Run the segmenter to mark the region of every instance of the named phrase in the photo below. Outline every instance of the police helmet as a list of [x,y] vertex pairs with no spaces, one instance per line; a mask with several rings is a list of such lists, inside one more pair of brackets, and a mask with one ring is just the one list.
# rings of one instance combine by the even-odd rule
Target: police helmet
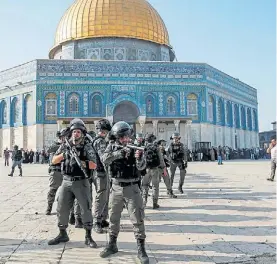
[[136,136],[137,139],[141,138],[144,139],[144,137],[143,133],[137,133]]
[[175,131],[172,135],[172,139],[177,138],[181,139],[179,138],[181,138],[180,133],[176,132]]
[[120,138],[126,136],[131,136],[132,131],[130,125],[127,123],[123,121],[118,121],[120,122],[115,123],[111,130],[110,136],[115,136],[116,138]]
[[96,125],[96,129],[101,130],[105,130],[110,131],[112,127],[111,126],[110,122],[106,119],[102,119],[98,121]]
[[156,140],[156,136],[155,135],[151,133],[152,134],[147,134],[145,137],[145,141],[149,142],[150,143],[154,142]]
[[92,138],[96,137],[96,133],[94,131],[90,131],[86,134],[89,134]]
[[87,131],[84,123],[81,119],[73,119],[70,124],[70,131],[72,131],[76,129],[80,129],[83,133],[87,133],[85,132]]
[[60,130],[60,137],[64,137],[68,135],[69,131],[69,128],[64,128]]
[[157,143],[159,145],[166,145],[166,141],[162,139],[160,140],[158,140]]

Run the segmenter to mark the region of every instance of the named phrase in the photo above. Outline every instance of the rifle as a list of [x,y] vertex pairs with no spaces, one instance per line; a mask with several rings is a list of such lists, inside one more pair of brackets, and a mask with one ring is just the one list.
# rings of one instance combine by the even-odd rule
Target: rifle
[[142,151],[144,152],[145,150],[145,148],[136,146],[137,145],[127,144],[126,146],[115,144],[115,146],[121,148],[126,148],[124,147],[131,149]]
[[92,144],[93,140],[92,136],[87,133],[86,136]]
[[71,146],[67,138],[65,136],[65,142],[67,147],[68,147],[70,154],[75,160],[78,165],[84,174],[86,179],[87,179],[91,178],[88,176],[86,171],[83,165],[82,164],[80,159],[77,153],[75,146]]

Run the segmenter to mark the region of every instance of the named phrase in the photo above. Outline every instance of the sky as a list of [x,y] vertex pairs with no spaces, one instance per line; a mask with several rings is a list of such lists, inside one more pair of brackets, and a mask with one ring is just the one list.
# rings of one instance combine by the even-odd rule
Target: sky
[[[179,62],[204,62],[240,80],[257,89],[259,108],[259,131],[272,130],[271,122],[276,121],[276,0],[149,0],[155,9],[159,12],[165,23],[169,32],[170,42],[174,49]],[[0,30],[1,34],[0,49],[0,71],[32,60],[48,58],[49,49],[53,46],[56,28],[60,19],[73,0],[49,0],[45,1],[35,0],[26,0],[22,1],[14,0],[0,0]]]

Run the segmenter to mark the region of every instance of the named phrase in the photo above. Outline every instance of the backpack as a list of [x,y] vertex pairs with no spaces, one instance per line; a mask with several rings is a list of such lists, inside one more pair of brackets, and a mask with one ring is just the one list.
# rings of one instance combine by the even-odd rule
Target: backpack
[[154,143],[150,143],[152,144],[148,144],[145,151],[146,165],[147,168],[154,168],[159,166],[160,164],[160,160],[158,152],[159,150],[158,145]]

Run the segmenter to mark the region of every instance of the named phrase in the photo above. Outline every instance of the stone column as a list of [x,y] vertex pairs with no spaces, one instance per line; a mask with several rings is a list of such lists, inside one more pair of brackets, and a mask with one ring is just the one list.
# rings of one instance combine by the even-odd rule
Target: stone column
[[180,126],[180,120],[174,120],[175,130],[177,132],[181,131],[180,130],[179,128]]
[[188,149],[192,150],[192,140],[191,129],[191,125],[192,121],[191,120],[187,120],[186,124],[187,134],[187,145]]
[[0,157],[2,157],[3,153],[5,147],[3,147],[3,130],[4,129],[0,128]]
[[139,116],[138,120],[140,125],[140,132],[143,133],[144,132],[144,128],[146,120],[146,116]]
[[153,134],[156,136],[158,136],[158,120],[154,120],[152,121],[153,127]]
[[63,121],[61,120],[57,120],[57,129],[59,132],[62,128],[62,125]]
[[113,124],[113,116],[106,116],[106,118],[110,123],[112,127]]

